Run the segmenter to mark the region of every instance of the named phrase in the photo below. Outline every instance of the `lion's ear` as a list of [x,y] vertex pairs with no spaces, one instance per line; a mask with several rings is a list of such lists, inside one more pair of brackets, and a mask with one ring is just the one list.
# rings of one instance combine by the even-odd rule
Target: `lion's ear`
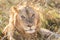
[[10,11],[14,14],[18,14],[18,12],[17,7],[13,6],[12,6]]

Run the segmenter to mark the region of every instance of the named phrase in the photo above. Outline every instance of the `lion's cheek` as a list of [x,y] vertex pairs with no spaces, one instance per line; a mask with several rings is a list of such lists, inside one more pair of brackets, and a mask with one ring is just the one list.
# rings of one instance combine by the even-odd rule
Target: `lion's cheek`
[[36,26],[32,26],[31,29],[36,29],[37,27]]
[[30,28],[28,27],[23,27],[24,30],[30,30]]

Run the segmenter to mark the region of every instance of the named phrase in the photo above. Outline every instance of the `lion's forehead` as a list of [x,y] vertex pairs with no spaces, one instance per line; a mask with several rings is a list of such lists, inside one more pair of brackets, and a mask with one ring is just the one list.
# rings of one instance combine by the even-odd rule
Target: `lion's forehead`
[[31,15],[35,14],[37,13],[31,8],[31,7],[25,7],[22,9],[20,9],[20,14],[25,15],[33,16]]

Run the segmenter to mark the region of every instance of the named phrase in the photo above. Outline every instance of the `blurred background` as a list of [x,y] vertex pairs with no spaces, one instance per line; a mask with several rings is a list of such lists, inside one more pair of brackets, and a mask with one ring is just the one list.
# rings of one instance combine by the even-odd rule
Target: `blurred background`
[[[41,11],[40,9],[41,12],[40,15],[41,13],[40,17],[42,18],[40,18],[42,23],[41,27],[45,28],[53,32],[55,32],[59,34],[60,34],[60,0],[33,0],[33,3],[36,4],[40,5],[38,6],[41,7]],[[17,5],[19,3],[23,1],[23,0],[4,0],[0,0],[0,38],[2,34],[1,33],[2,31],[8,23],[9,21],[9,13],[10,15],[9,10],[11,7],[12,6]],[[28,1],[26,0],[24,0],[24,1]],[[32,0],[29,0],[31,1],[32,1]]]

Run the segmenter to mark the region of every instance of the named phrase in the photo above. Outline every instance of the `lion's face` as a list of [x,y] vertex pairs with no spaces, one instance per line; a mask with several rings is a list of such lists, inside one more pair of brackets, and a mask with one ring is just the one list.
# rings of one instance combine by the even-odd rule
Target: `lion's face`
[[26,32],[24,33],[32,33],[36,32],[36,31],[38,27],[37,28],[38,22],[38,16],[36,12],[30,7],[24,7],[24,8],[19,10],[19,14],[20,22],[19,20],[21,28]]

